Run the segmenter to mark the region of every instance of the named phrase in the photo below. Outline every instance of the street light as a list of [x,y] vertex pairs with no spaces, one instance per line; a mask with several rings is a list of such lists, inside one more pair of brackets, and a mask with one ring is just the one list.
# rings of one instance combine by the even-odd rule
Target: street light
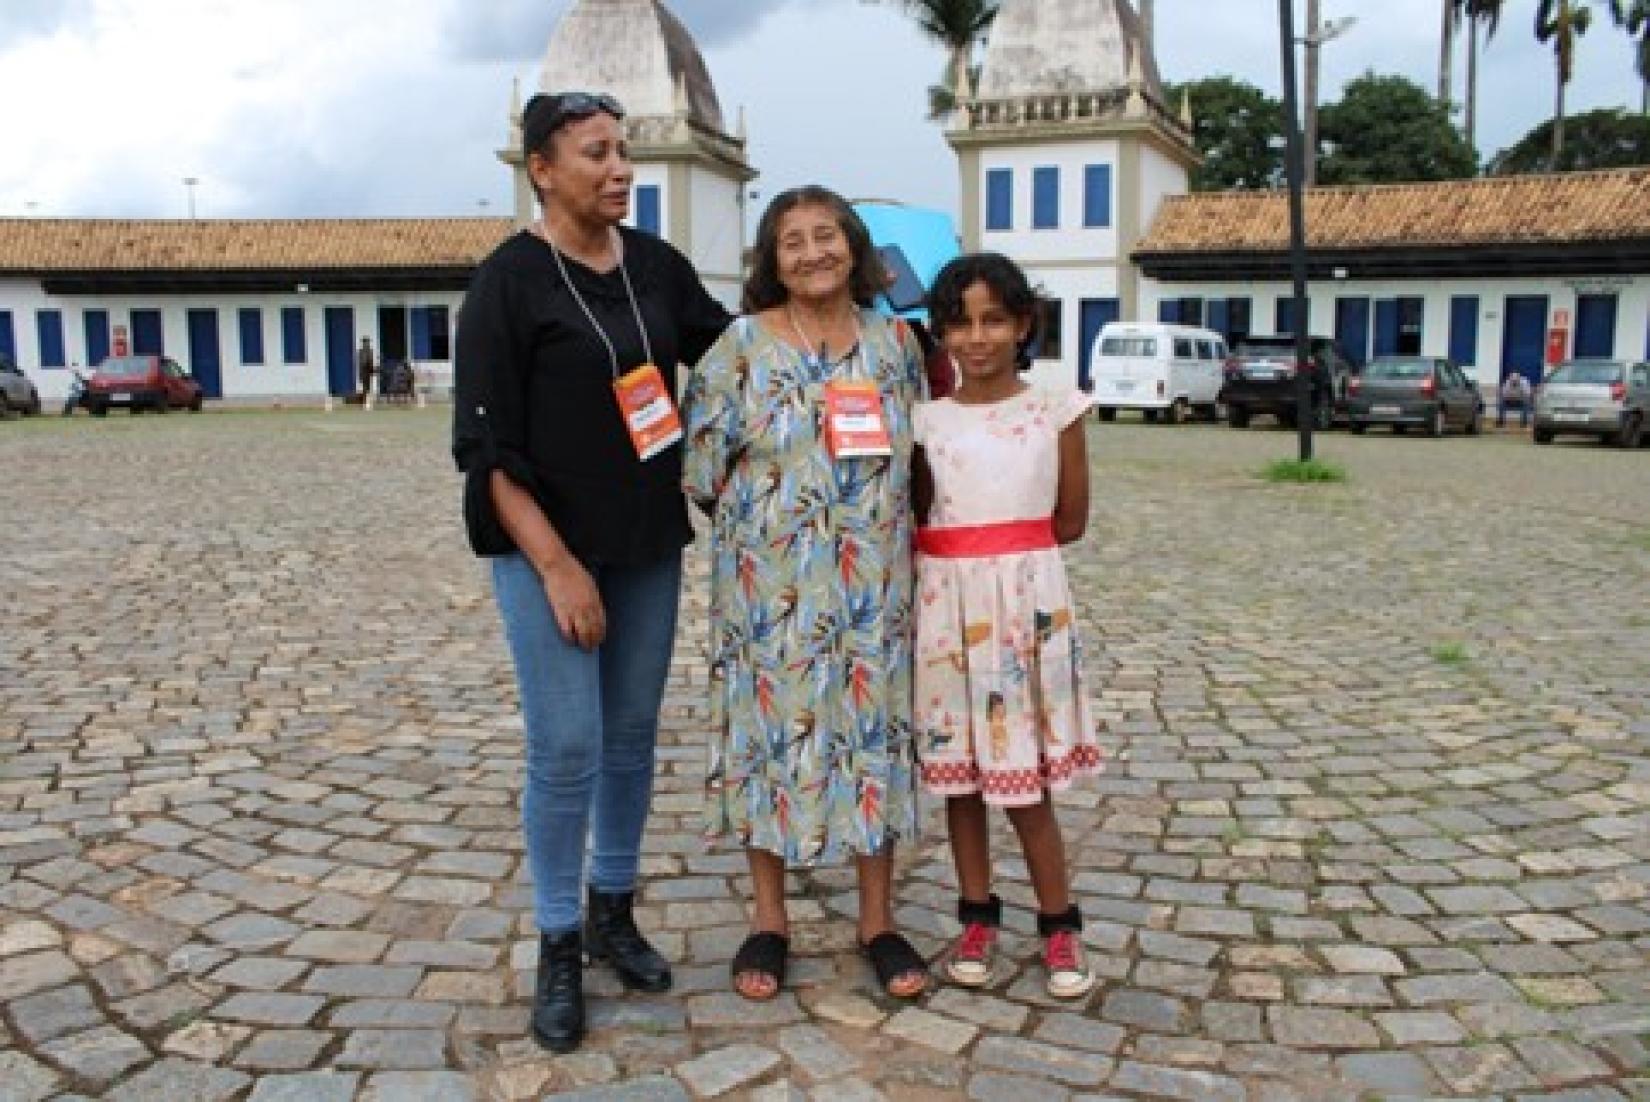
[[1340,37],[1353,28],[1357,22],[1355,15],[1330,20],[1320,25],[1319,0],[1307,0],[1307,33],[1296,41],[1305,46],[1305,186],[1309,187],[1315,184],[1318,141],[1317,115],[1319,76],[1318,50],[1324,44]]
[[188,216],[190,220],[196,220],[195,189],[200,182],[198,178],[193,176],[187,176],[181,179],[187,190],[188,200]]
[[[1292,325],[1295,339],[1296,418],[1299,435],[1299,458],[1303,463],[1312,460],[1312,428],[1310,352],[1307,325],[1307,266],[1303,193],[1304,189],[1304,162],[1296,79],[1293,0],[1279,0],[1286,160],[1290,221],[1290,263],[1293,287]],[[1306,0],[1314,8],[1317,0]]]

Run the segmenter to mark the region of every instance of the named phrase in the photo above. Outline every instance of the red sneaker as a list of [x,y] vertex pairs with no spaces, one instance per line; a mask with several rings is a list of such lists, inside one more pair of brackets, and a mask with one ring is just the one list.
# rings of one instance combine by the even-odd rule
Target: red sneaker
[[1062,929],[1052,932],[1046,939],[1044,949],[1044,961],[1047,974],[1047,992],[1055,998],[1069,999],[1084,996],[1094,987],[1096,977],[1089,965],[1078,931]]
[[973,922],[968,924],[949,952],[945,966],[948,975],[954,983],[967,987],[976,988],[988,985],[991,981],[994,969],[994,956],[997,933],[997,927],[981,922]]

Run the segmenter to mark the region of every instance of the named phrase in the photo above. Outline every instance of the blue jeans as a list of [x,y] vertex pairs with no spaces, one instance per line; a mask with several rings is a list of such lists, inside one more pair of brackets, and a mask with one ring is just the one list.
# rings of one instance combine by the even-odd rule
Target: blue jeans
[[618,893],[633,891],[653,781],[658,715],[672,651],[681,575],[681,554],[638,568],[595,568],[592,573],[604,605],[607,628],[604,644],[587,652],[563,638],[539,576],[520,554],[493,559],[494,589],[515,667],[526,733],[526,774],[522,806],[523,827],[534,893],[535,919],[540,932],[557,935],[580,928],[587,838],[592,852],[590,883],[597,892]]

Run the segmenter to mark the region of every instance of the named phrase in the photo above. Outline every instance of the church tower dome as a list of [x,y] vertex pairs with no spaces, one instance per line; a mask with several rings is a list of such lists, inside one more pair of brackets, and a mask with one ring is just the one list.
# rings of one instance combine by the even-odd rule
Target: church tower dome
[[[746,184],[756,176],[748,161],[742,111],[735,132],[730,133],[706,62],[687,28],[661,0],[577,0],[555,26],[544,56],[538,88],[547,93],[574,91],[607,93],[626,108],[625,129],[636,178],[632,201],[632,225],[668,239],[696,265],[707,287],[729,304],[736,304],[742,279]],[[520,149],[520,93],[512,96],[508,143],[497,155],[514,170],[517,222],[525,226],[535,215],[535,201]]]

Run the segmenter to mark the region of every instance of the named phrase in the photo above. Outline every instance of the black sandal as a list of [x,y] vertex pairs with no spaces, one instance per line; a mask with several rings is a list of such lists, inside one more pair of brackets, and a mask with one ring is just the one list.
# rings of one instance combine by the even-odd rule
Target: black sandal
[[[763,931],[750,934],[740,946],[730,966],[730,973],[736,993],[751,1001],[766,1001],[777,996],[783,986],[787,968],[789,942],[787,937],[770,931]],[[749,995],[738,981],[742,975],[759,975],[774,980],[773,993],[764,996]]]
[[[891,996],[899,998],[915,998],[927,991],[928,963],[901,934],[893,931],[886,931],[872,938],[870,942],[860,944],[860,952],[869,961],[884,991]],[[924,980],[923,986],[907,995],[900,995],[890,989],[893,982],[903,976],[921,974]]]

